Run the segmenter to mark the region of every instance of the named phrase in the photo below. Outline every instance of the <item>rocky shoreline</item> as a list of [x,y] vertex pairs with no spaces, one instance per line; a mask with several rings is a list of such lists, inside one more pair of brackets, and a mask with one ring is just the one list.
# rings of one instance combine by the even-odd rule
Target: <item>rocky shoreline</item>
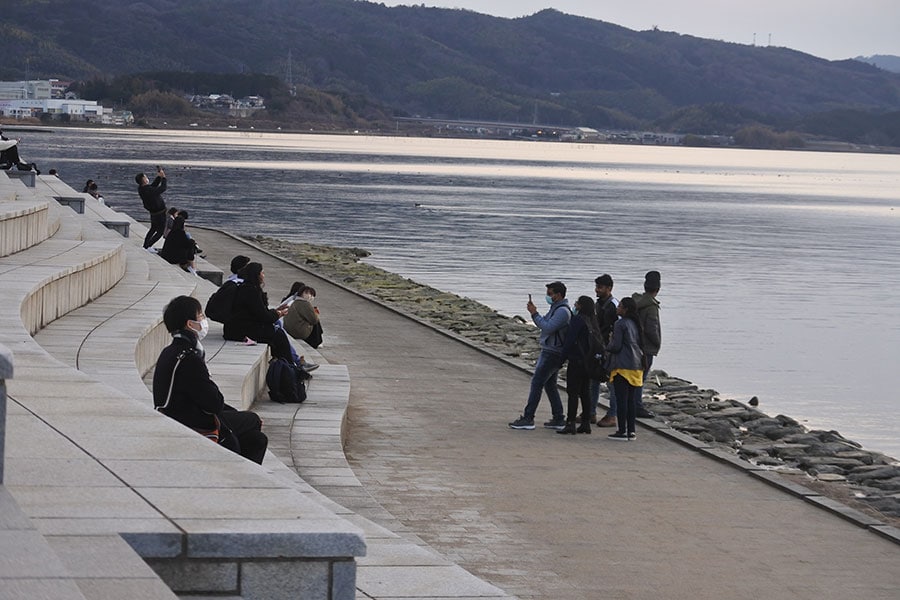
[[[661,371],[654,371],[645,386],[644,403],[668,426],[756,465],[779,473],[791,480],[850,506],[895,527],[900,527],[900,461],[881,453],[869,451],[835,431],[810,430],[786,415],[770,416],[754,407],[732,399],[721,398],[715,390],[705,389]],[[260,236],[248,236],[248,240],[273,253],[326,277],[464,337],[479,345],[532,366],[539,352],[535,328],[520,317],[507,317],[475,301],[435,289],[361,262],[369,254],[366,250],[288,242]]]

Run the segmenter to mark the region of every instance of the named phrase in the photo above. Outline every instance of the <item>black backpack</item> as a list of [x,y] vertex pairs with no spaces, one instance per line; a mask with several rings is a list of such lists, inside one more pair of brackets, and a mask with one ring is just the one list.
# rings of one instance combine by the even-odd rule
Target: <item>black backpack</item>
[[270,361],[266,376],[266,381],[269,391],[269,396],[272,401],[280,403],[303,403],[307,397],[305,382],[309,377],[307,373],[283,358],[274,358]]
[[239,284],[234,281],[225,281],[210,297],[207,302],[204,313],[211,320],[224,324],[232,318],[234,302]]

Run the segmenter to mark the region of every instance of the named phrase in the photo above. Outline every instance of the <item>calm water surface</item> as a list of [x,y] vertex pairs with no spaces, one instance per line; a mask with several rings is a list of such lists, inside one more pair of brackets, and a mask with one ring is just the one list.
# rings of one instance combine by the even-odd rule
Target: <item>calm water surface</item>
[[[569,284],[569,297],[592,293],[594,276],[611,273],[617,297],[639,290],[647,269],[662,271],[663,348],[655,366],[740,400],[757,394],[766,412],[789,414],[813,428],[835,429],[868,447],[900,457],[900,298],[900,156],[338,136],[241,133],[64,131],[22,134],[22,155],[47,169],[56,166],[64,180],[79,191],[87,178],[96,179],[109,204],[140,219],[146,218],[135,193],[134,173],[162,164],[170,177],[169,204],[189,209],[192,221],[245,233],[257,233],[298,241],[364,247],[374,252],[371,263],[428,284],[478,300],[506,314],[523,314],[528,292],[542,298],[545,283],[558,278]],[[511,417],[525,399],[509,399]]]

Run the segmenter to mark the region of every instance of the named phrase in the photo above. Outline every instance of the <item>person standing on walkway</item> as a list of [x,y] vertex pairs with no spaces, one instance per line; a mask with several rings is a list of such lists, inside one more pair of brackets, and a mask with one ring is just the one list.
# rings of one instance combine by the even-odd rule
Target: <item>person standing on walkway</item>
[[[642,332],[641,343],[644,359],[644,365],[643,380],[645,381],[650,372],[654,356],[658,355],[661,347],[661,328],[659,312],[661,304],[655,299],[660,288],[661,276],[658,271],[650,271],[645,274],[644,291],[643,295],[636,292],[632,296],[636,303]],[[641,418],[652,418],[656,415],[644,406],[642,399],[642,388],[637,395],[637,416]]]
[[138,192],[144,208],[150,215],[150,227],[145,237],[143,248],[149,252],[152,247],[164,234],[166,225],[166,206],[162,194],[167,190],[167,181],[165,172],[157,165],[157,175],[152,184],[144,173],[140,173],[135,176],[135,180],[138,185]]
[[540,315],[530,296],[526,308],[531,315],[534,323],[540,330],[540,345],[541,351],[533,372],[529,396],[523,414],[517,419],[509,424],[509,428],[521,430],[533,430],[535,413],[542,395],[542,391],[546,391],[551,407],[552,419],[544,423],[545,428],[562,429],[566,423],[557,383],[558,372],[562,366],[562,347],[572,315],[566,296],[566,286],[561,282],[555,281],[547,285],[545,300],[551,307],[546,315]]
[[620,318],[614,326],[612,339],[607,347],[609,354],[609,364],[610,380],[614,385],[617,404],[617,431],[607,437],[611,439],[628,441],[636,439],[635,426],[637,394],[641,387],[643,380],[641,341],[641,331],[636,303],[633,298],[623,298],[616,310]]
[[[595,304],[595,312],[604,348],[610,342],[614,324],[618,319],[617,312],[618,301],[612,294],[614,282],[610,274],[603,274],[595,279],[595,292],[597,300]],[[612,383],[604,379],[592,379],[590,383],[591,403],[592,410],[591,415],[591,422],[595,422],[602,381],[606,381],[609,399],[609,407],[605,415],[596,422],[599,427],[613,427],[617,425],[615,392]]]
[[590,414],[590,379],[588,371],[588,365],[596,349],[591,341],[595,332],[599,339],[599,330],[594,312],[594,302],[589,296],[580,296],[576,301],[562,351],[562,360],[567,361],[566,380],[566,388],[568,399],[566,426],[556,432],[562,434],[591,433],[591,421],[583,418],[580,425],[576,427],[576,417],[580,400],[583,415]]

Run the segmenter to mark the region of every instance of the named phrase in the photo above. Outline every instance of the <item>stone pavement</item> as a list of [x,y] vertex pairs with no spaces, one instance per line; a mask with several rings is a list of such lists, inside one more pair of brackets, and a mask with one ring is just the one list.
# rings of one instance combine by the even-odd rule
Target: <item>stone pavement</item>
[[[325,332],[321,353],[330,363],[348,365],[350,382],[350,405],[344,432],[346,457],[362,488],[344,486],[329,477],[309,478],[312,485],[339,503],[407,538],[423,541],[446,558],[519,598],[570,600],[589,598],[806,598],[813,599],[859,597],[896,600],[900,595],[900,546],[728,466],[642,427],[634,443],[608,441],[605,428],[589,436],[560,436],[549,430],[512,431],[505,424],[520,414],[528,389],[528,376],[516,368],[222,234],[194,230],[211,263],[225,265],[238,252],[264,263],[270,297],[280,297],[295,279],[316,286]],[[544,399],[537,418],[549,418],[549,410]],[[294,454],[304,451],[299,439]]]

